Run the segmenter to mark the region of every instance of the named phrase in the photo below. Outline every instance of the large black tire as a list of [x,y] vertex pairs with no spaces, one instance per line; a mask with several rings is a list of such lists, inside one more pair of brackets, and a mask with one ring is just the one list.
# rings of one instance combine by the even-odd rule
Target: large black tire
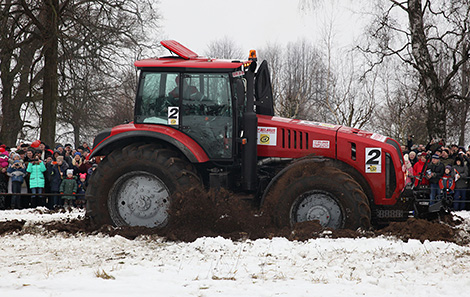
[[274,219],[280,227],[288,226],[292,226],[296,223],[305,221],[318,220],[322,226],[334,229],[369,229],[371,225],[371,213],[367,197],[364,193],[360,185],[348,174],[334,167],[323,166],[312,171],[307,171],[295,173],[288,172],[279,178],[266,197],[265,206],[269,208],[270,212],[274,215]]
[[163,228],[168,222],[169,218],[168,212],[172,197],[178,192],[182,193],[193,187],[198,187],[201,183],[192,164],[182,159],[178,153],[170,149],[160,147],[153,144],[133,144],[112,152],[102,161],[90,179],[86,194],[87,206],[87,216],[98,225],[107,224],[117,226],[139,226]]

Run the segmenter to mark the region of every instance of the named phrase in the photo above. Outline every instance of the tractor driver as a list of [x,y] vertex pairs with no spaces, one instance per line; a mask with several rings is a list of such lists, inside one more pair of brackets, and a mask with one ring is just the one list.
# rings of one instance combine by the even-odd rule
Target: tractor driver
[[[202,95],[195,86],[189,85],[188,84],[186,80],[183,80],[183,98],[186,99],[201,99]],[[175,79],[176,85],[176,87],[170,92],[169,93],[170,96],[176,99],[180,98],[179,97],[179,85],[180,79],[178,75]]]

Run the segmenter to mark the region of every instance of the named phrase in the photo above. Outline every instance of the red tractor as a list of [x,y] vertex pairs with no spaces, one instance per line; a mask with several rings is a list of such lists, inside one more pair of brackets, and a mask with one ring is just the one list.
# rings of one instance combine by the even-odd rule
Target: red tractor
[[408,218],[411,208],[410,203],[401,197],[405,186],[402,152],[397,141],[381,135],[343,126],[274,116],[273,99],[269,71],[265,60],[258,67],[254,50],[247,61],[205,58],[198,55],[175,41],[167,40],[160,43],[175,55],[138,61],[134,64],[140,71],[134,121],[103,131],[96,136],[90,158],[104,156],[87,189],[87,213],[96,223],[123,226],[165,227],[169,219],[168,211],[173,195],[200,184],[208,188],[222,188],[249,198],[260,207],[270,205],[273,217],[281,227],[304,221],[317,220],[327,228],[368,228],[372,224]]

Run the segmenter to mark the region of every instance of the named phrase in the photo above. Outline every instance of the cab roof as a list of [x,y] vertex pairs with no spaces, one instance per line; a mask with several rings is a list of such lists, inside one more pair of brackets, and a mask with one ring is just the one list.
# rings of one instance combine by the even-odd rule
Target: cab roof
[[175,56],[153,58],[140,60],[135,62],[134,65],[139,68],[149,67],[180,68],[197,68],[206,69],[210,68],[219,69],[235,69],[240,67],[246,63],[250,63],[249,61],[214,59],[200,56],[176,41],[172,40],[165,40],[160,43],[173,53],[177,55]]

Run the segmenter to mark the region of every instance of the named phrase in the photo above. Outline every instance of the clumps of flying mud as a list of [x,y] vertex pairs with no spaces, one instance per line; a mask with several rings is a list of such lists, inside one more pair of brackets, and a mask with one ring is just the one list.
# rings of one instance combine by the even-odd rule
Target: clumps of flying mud
[[470,244],[470,223],[457,218],[450,214],[442,214],[437,218],[431,221],[422,219],[411,218],[404,222],[394,222],[381,229],[371,230],[333,230],[323,227],[316,221],[305,222],[299,223],[292,227],[278,228],[270,216],[243,200],[224,190],[207,192],[199,189],[193,189],[187,193],[173,198],[168,225],[163,229],[139,227],[115,227],[107,225],[97,226],[88,218],[73,219],[43,223],[38,226],[26,226],[24,221],[14,220],[0,223],[0,236],[4,234],[15,233],[19,234],[37,232],[38,229],[53,234],[58,232],[68,234],[103,234],[111,236],[119,235],[129,239],[134,239],[143,235],[160,236],[172,241],[179,241],[190,242],[204,236],[209,237],[220,236],[234,240],[284,237],[290,240],[303,241],[316,238],[352,238],[386,236],[394,237],[406,241],[410,239],[451,242],[461,245]]

